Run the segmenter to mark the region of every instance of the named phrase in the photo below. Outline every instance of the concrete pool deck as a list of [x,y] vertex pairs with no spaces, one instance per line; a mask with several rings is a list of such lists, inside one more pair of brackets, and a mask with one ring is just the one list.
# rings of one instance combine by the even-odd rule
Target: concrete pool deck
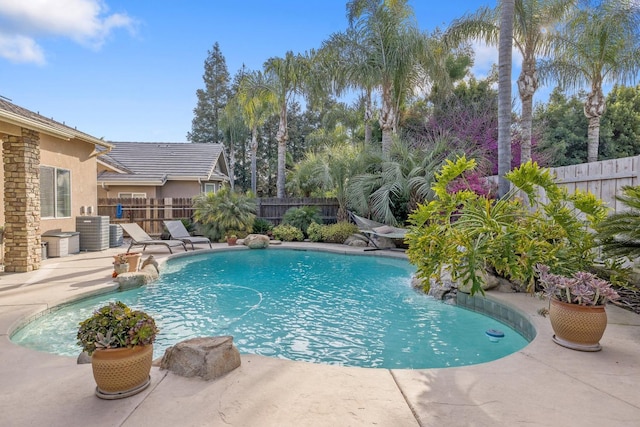
[[[243,354],[241,367],[214,381],[183,378],[154,367],[150,387],[138,395],[110,402],[96,398],[90,365],[76,365],[76,359],[33,351],[9,342],[9,333],[27,318],[46,309],[88,293],[112,290],[114,285],[110,278],[113,254],[123,252],[123,247],[44,260],[41,269],[30,273],[0,273],[0,425],[7,426],[347,426],[501,426],[524,425],[549,426],[638,426],[640,419],[640,316],[613,306],[607,306],[608,327],[601,342],[603,350],[595,353],[576,352],[553,344],[550,322],[536,312],[547,302],[524,294],[489,293],[491,297],[510,305],[523,313],[535,326],[538,336],[521,351],[493,362],[458,368],[411,370],[348,368],[282,360]],[[169,251],[151,246],[144,252],[165,259]],[[339,245],[322,245],[343,252],[363,252]],[[312,248],[314,244],[284,244],[295,248]],[[392,251],[367,253],[374,255],[398,255]]]

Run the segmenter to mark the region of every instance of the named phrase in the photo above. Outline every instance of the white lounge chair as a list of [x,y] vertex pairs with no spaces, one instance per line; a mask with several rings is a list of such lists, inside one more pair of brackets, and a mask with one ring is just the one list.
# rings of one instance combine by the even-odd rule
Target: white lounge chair
[[366,237],[368,242],[374,247],[366,250],[371,250],[392,249],[394,248],[383,248],[378,245],[375,238],[384,237],[389,239],[404,240],[405,236],[408,231],[407,229],[386,225],[382,223],[361,217],[352,212],[348,212],[352,220],[356,225],[361,233]]
[[185,243],[190,243],[193,249],[195,249],[194,244],[206,243],[212,248],[211,242],[209,238],[201,236],[191,236],[184,225],[181,220],[169,220],[167,221],[163,221],[172,239],[181,241]]
[[185,251],[187,251],[186,245],[183,241],[177,240],[166,240],[152,239],[137,223],[121,223],[120,225],[129,236],[131,239],[131,243],[127,251],[128,252],[135,246],[142,246],[144,251],[148,245],[162,245],[167,247],[170,253],[173,253],[171,249],[173,247],[182,246]]

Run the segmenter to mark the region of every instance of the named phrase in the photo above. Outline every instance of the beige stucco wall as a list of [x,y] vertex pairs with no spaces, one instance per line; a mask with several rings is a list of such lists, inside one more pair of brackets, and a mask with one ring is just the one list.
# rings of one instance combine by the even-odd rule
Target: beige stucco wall
[[161,190],[161,197],[166,198],[190,198],[195,196],[201,193],[201,185],[196,181],[167,181]]
[[92,206],[94,215],[97,211],[96,164],[96,158],[90,156],[94,149],[92,144],[76,140],[66,141],[40,133],[41,165],[63,168],[71,170],[71,218],[41,218],[41,233],[55,229],[61,229],[65,231],[75,231],[75,217],[80,215],[81,206]]
[[147,198],[158,198],[157,194],[156,187],[152,186],[142,186],[124,185],[120,186],[114,185],[104,186],[104,188],[101,186],[97,186],[97,192],[98,198],[117,198],[119,193],[125,192],[128,193],[146,193]]

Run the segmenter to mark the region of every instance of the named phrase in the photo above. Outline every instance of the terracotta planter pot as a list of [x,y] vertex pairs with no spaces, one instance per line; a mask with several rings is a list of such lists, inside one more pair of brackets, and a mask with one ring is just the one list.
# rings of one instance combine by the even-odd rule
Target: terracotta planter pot
[[129,272],[134,272],[138,271],[138,268],[142,254],[140,253],[126,253],[125,256],[128,262],[129,266]]
[[228,237],[227,240],[227,242],[229,246],[233,246],[236,245],[237,239],[237,237]]
[[607,317],[604,305],[594,306],[584,306],[562,302],[552,298],[550,301],[549,315],[552,327],[555,333],[553,340],[558,344],[571,349],[583,351],[597,351],[602,350],[599,341],[603,335],[607,325]]
[[128,348],[103,349],[95,351],[92,355],[92,363],[93,375],[97,385],[96,392],[97,396],[104,399],[116,399],[130,396],[143,390],[149,385],[153,351],[153,345],[147,345]]
[[116,274],[120,274],[125,273],[129,271],[129,264],[127,263],[122,263],[118,264],[114,263],[114,270]]

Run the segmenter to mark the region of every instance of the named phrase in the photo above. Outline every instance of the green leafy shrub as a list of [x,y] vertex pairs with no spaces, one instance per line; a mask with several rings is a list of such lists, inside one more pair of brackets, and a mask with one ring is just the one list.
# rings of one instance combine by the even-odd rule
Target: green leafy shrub
[[273,229],[273,224],[269,221],[267,219],[261,218],[256,218],[253,224],[253,228],[252,232],[256,234],[266,234]]
[[291,225],[282,224],[277,226],[273,230],[273,234],[274,238],[279,240],[286,241],[304,241],[304,235],[302,231],[298,228]]
[[326,242],[333,243],[344,243],[347,239],[347,238],[356,233],[358,233],[358,227],[354,224],[347,222],[342,221],[334,224],[330,224],[323,227],[321,231],[322,235],[322,240]]
[[80,323],[77,335],[78,345],[90,355],[97,349],[132,347],[136,345],[145,345],[153,343],[158,332],[153,318],[144,312],[131,309],[122,302],[118,301],[109,304],[99,309],[90,317]]
[[287,225],[291,225],[301,230],[307,237],[307,230],[311,222],[322,223],[318,208],[314,206],[304,206],[299,208],[290,208],[283,217],[283,224]]
[[323,231],[326,227],[326,226],[319,224],[315,222],[312,222],[309,226],[307,230],[308,236],[309,239],[314,242],[319,242],[323,241]]
[[[595,254],[593,250],[596,245],[592,231],[606,216],[606,209],[602,202],[589,193],[577,192],[571,195],[563,188],[559,187],[548,169],[542,169],[535,163],[529,162],[508,173],[505,177],[515,185],[504,198],[494,201],[468,190],[450,193],[446,190],[450,182],[465,172],[475,169],[475,161],[462,157],[453,162],[448,160],[437,175],[433,188],[435,199],[419,207],[410,215],[411,228],[407,236],[409,247],[407,254],[411,262],[417,266],[418,275],[428,287],[430,278],[439,279],[444,270],[449,270],[453,278],[470,287],[472,294],[482,290],[484,269],[491,268],[499,275],[524,285],[530,291],[534,290],[536,264],[549,265],[554,272],[566,275],[582,270],[587,270],[594,264]],[[545,202],[539,199],[538,188],[542,188],[546,195]],[[525,203],[520,197],[522,191],[530,203]]]
[[243,232],[247,233],[252,230],[257,208],[255,199],[250,192],[244,194],[231,191],[228,187],[224,187],[215,193],[211,192],[205,193],[194,197],[194,219],[200,223],[199,231],[214,241],[219,241],[224,238],[228,231],[232,231],[236,233]]

